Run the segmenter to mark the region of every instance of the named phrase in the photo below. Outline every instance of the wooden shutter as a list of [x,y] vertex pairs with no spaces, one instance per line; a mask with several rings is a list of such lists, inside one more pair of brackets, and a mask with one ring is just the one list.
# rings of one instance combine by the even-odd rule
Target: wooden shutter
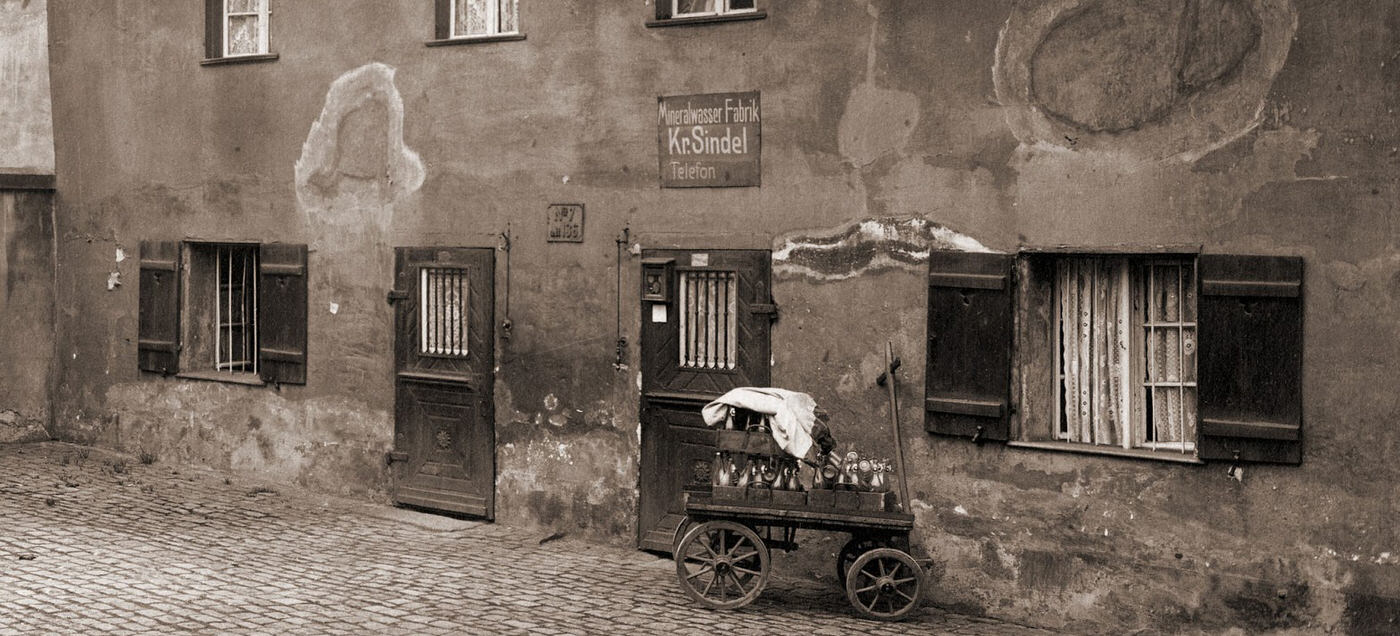
[[180,292],[179,272],[180,258],[180,243],[173,241],[141,241],[140,254],[138,329],[138,368],[143,371],[170,374],[178,372],[180,322],[179,318]]
[[672,16],[672,6],[673,0],[653,0],[655,4],[655,19],[660,20],[670,19]]
[[259,366],[261,378],[270,383],[306,384],[308,303],[307,280],[307,250],[306,245],[267,244],[260,247],[258,291]]
[[1008,436],[1010,379],[1013,327],[1011,270],[1014,256],[1006,254],[996,254],[934,251],[930,255],[929,279],[928,344],[926,383],[926,430],[934,433],[1005,441]]
[[224,25],[224,6],[225,0],[205,0],[206,47],[205,56],[208,59],[223,58]]
[[451,10],[450,3],[455,0],[434,0],[435,24],[435,38],[441,40],[451,38]]
[[1198,370],[1199,394],[1198,455],[1201,459],[1298,464],[1301,460],[1301,388],[1303,339],[1302,258],[1291,257],[1204,255],[1199,258],[1200,293]]

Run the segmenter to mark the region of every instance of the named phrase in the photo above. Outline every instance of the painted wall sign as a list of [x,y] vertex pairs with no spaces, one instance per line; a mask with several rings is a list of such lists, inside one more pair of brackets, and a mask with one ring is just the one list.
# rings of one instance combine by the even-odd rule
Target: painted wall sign
[[666,188],[759,186],[761,177],[760,160],[761,118],[759,91],[662,97],[658,98],[658,121],[660,186]]
[[547,213],[548,242],[583,242],[584,216],[584,204],[550,204]]

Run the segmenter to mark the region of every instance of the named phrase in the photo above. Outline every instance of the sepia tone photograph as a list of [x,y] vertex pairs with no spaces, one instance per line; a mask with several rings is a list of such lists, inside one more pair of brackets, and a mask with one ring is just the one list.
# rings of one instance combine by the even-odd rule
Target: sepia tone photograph
[[982,635],[1400,635],[1400,425],[1400,236],[1400,0],[0,0],[0,636],[40,634]]

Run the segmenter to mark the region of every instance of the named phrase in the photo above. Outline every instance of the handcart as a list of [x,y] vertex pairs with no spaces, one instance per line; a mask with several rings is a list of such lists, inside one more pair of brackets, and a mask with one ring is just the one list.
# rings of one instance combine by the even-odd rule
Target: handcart
[[[688,492],[685,507],[687,518],[677,529],[672,551],[682,592],[699,604],[714,609],[736,609],[751,603],[761,594],[771,575],[770,549],[795,550],[797,529],[850,533],[850,538],[837,556],[836,573],[850,603],[865,618],[897,621],[913,613],[920,604],[925,585],[924,567],[910,555],[910,535],[916,518],[907,512],[908,490],[904,479],[894,375],[900,364],[889,344],[886,349],[887,372],[877,381],[888,388],[898,468],[900,500],[887,487],[870,493],[837,486],[819,489],[783,488],[785,474],[794,486],[792,459],[776,446],[768,431],[751,425],[716,431],[715,479],[711,492]],[[734,464],[721,458],[728,453],[745,457],[748,463],[760,465],[769,477],[743,481],[735,488],[723,469]],[[752,421],[753,414],[731,409],[729,420]]]
[[840,551],[836,564],[837,580],[843,584],[848,601],[864,617],[881,620],[900,620],[916,610],[920,602],[924,583],[923,569],[909,553],[909,535],[914,523],[913,515],[896,512],[822,510],[804,506],[777,506],[738,501],[720,501],[709,495],[691,492],[686,503],[687,523],[682,524],[674,550],[677,573],[683,592],[694,601],[713,609],[736,609],[755,601],[767,584],[771,570],[770,549],[795,550],[797,528],[851,533],[851,538]]

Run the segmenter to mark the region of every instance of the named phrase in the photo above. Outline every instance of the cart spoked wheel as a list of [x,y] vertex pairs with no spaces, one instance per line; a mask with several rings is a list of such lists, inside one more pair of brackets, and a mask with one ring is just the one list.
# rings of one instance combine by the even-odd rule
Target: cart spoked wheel
[[847,574],[851,566],[859,556],[871,550],[882,547],[882,544],[872,539],[857,537],[849,540],[843,547],[838,555],[836,566],[836,579],[838,586],[844,588]]
[[852,565],[846,578],[846,591],[848,600],[865,617],[880,620],[894,621],[906,617],[917,608],[921,600],[923,576],[923,571],[910,555],[900,550],[891,548],[878,548],[860,555]]
[[675,550],[676,570],[682,589],[690,598],[711,609],[735,609],[748,604],[757,598],[765,586],[769,576],[769,553],[767,547],[753,530],[740,524],[727,521],[708,521],[690,528]]

